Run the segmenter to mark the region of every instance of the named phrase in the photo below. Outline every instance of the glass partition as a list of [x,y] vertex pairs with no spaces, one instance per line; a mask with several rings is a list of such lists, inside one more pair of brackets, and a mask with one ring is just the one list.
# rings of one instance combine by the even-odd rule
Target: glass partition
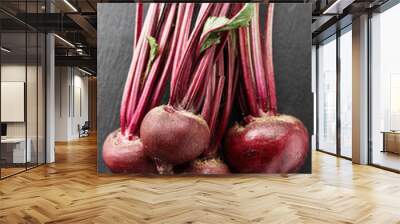
[[[0,67],[0,88],[1,92],[0,103],[1,138],[0,151],[0,178],[4,178],[37,166],[41,164],[45,163],[45,92],[45,61],[46,57],[45,46],[46,42],[44,34],[29,25],[14,18],[11,14],[6,14],[0,11],[0,44],[1,48]],[[44,1],[33,1],[5,2],[1,1],[0,7],[4,6],[10,8],[14,8],[19,15],[23,15],[24,12],[33,13],[39,13],[43,12]]]
[[352,38],[351,25],[342,31],[340,38],[340,155],[349,158],[353,157],[352,156]]
[[37,161],[39,165],[45,163],[46,157],[45,128],[46,121],[45,120],[46,110],[45,106],[46,106],[45,100],[46,98],[45,93],[46,95],[46,78],[45,74],[46,56],[45,47],[46,43],[45,34],[41,33],[38,33],[38,62],[37,69],[38,67],[37,86],[38,93],[37,99],[38,103],[37,108],[37,127],[38,131],[37,136]]
[[376,165],[400,171],[400,102],[399,98],[400,94],[400,65],[399,61],[400,43],[400,31],[397,24],[400,20],[400,4],[399,4],[381,13],[373,15],[371,19],[371,64],[372,68],[371,75],[371,80],[370,117],[371,123],[370,135],[372,143],[371,147],[371,162]]
[[26,140],[27,129],[26,120],[26,93],[27,87],[26,83],[27,73],[27,41],[25,32],[16,32],[4,33],[1,34],[1,44],[2,48],[8,51],[2,50],[1,63],[1,120],[3,132],[1,142],[1,161],[2,159],[1,174],[3,178],[25,170],[26,168],[26,162],[31,162],[31,152]]
[[337,76],[336,67],[336,36],[332,36],[331,38],[320,44],[317,51],[318,57],[317,61],[318,65],[318,102],[318,144],[317,146],[319,150],[325,151],[331,153],[336,153],[336,115],[336,80]]
[[27,35],[28,42],[27,49],[28,54],[27,69],[27,79],[26,83],[27,87],[26,109],[27,113],[27,150],[30,151],[30,159],[27,164],[28,168],[33,167],[37,165],[38,155],[38,141],[37,137],[38,131],[38,99],[38,90],[37,86],[38,82],[38,50],[37,48],[38,36],[36,32],[28,32]]

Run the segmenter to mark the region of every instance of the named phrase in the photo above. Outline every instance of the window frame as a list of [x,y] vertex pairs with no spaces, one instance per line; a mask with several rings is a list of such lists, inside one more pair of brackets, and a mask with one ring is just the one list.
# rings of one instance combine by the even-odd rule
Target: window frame
[[[352,22],[340,29],[337,29],[336,32],[324,39],[319,41],[316,45],[316,58],[315,56],[316,64],[316,124],[317,122],[316,129],[316,151],[325,153],[342,158],[349,160],[352,160],[352,158],[342,155],[341,144],[341,119],[340,114],[341,110],[340,105],[341,101],[340,97],[341,93],[340,87],[341,81],[341,74],[340,59],[341,61],[340,48],[341,36],[348,32],[352,32]],[[319,137],[320,130],[319,129],[319,97],[319,93],[320,89],[319,84],[319,80],[320,76],[319,71],[319,53],[318,49],[322,43],[330,42],[331,41],[336,41],[336,152],[334,153],[328,151],[320,148]]]

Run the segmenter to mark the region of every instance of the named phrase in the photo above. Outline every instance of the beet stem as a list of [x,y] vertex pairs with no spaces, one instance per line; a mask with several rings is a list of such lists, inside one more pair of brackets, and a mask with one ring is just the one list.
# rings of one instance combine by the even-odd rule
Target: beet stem
[[264,68],[264,61],[262,52],[261,35],[260,31],[259,14],[259,4],[255,4],[254,11],[254,15],[252,19],[250,36],[251,34],[251,39],[252,59],[254,63],[254,71],[256,83],[258,99],[258,107],[265,112],[268,108],[267,101],[267,95],[265,75]]
[[120,125],[121,131],[123,135],[126,135],[125,131],[129,123],[127,118],[128,112],[127,112],[131,96],[131,90],[133,83],[135,71],[138,61],[138,57],[140,56],[145,44],[144,44],[146,37],[144,33],[147,33],[147,30],[149,26],[150,21],[150,17],[146,17],[144,24],[145,31],[142,31],[137,44],[137,47],[134,46],[133,53],[129,70],[127,78],[125,85],[122,99],[121,103],[120,114]]
[[212,60],[214,57],[215,50],[215,46],[213,46],[213,47],[206,51],[201,60],[196,70],[195,69],[194,79],[191,83],[191,84],[182,102],[182,104],[186,109],[193,108],[193,104],[195,97],[195,96],[199,91],[202,88],[204,88],[205,80],[206,76],[208,75],[207,72],[211,65],[212,67],[213,65]]
[[[213,75],[212,73],[211,77],[209,76],[207,81],[206,92],[205,100],[203,104],[203,108],[202,109],[201,114],[205,121],[209,124],[210,118],[210,113],[212,101],[213,95],[213,82],[216,76],[214,73]],[[215,72],[215,69],[213,69],[213,73]]]
[[[183,27],[183,45],[185,48],[188,43],[189,36],[190,32],[191,22],[193,17],[195,4],[193,3],[186,3],[186,10],[185,15],[183,19],[185,20],[183,21],[187,21]],[[182,51],[181,53],[183,53]]]
[[143,3],[142,3],[139,1],[136,5],[135,22],[135,31],[134,42],[134,46],[136,47],[141,34],[143,22]]
[[213,6],[213,4],[206,3],[201,6],[207,8],[200,11],[204,13],[198,15],[198,22],[195,27],[189,38],[187,46],[186,46],[183,54],[179,61],[176,71],[172,73],[169,104],[175,106],[179,99],[178,92],[181,88],[181,91],[187,90],[181,85],[182,79],[186,79],[187,73],[191,74],[188,67],[192,65],[189,63],[192,59],[191,55],[195,47],[200,36],[202,27],[204,24]]
[[269,4],[268,8],[268,12],[266,26],[265,25],[266,41],[265,40],[266,57],[267,57],[265,61],[266,65],[267,83],[268,92],[269,100],[269,110],[272,114],[276,114],[277,112],[277,99],[276,94],[275,77],[273,61],[273,38],[272,40],[273,32],[273,20],[274,8],[274,4]]
[[226,101],[223,110],[218,126],[218,128],[212,136],[214,136],[210,145],[210,147],[205,153],[206,157],[215,157],[217,153],[216,153],[228,126],[229,121],[233,105],[235,92],[236,92],[236,88],[238,81],[238,70],[236,64],[237,53],[236,52],[236,43],[234,40],[234,33],[231,33],[230,37],[228,40],[228,52],[227,81],[225,101]]
[[[141,54],[138,59],[138,65],[135,70],[134,80],[133,81],[133,85],[131,89],[132,95],[131,93],[131,98],[128,107],[128,120],[130,121],[137,105],[140,96],[140,92],[139,91],[142,78],[145,74],[144,74],[146,66],[147,59],[149,55],[149,49],[150,47],[147,43],[144,47],[144,52],[146,53],[141,53]],[[154,36],[157,26],[157,17],[158,19],[160,5],[155,3],[150,5],[149,14],[146,16],[151,18],[150,21],[148,33],[146,33],[146,37],[149,36]]]
[[243,116],[250,114],[250,110],[248,108],[246,101],[245,90],[243,86],[242,82],[239,84],[238,99],[239,106],[241,110]]
[[178,17],[177,26],[176,28],[178,29],[177,35],[178,35],[177,39],[178,43],[176,49],[171,50],[176,51],[175,56],[176,54],[175,59],[173,64],[173,73],[175,73],[179,66],[179,62],[181,59],[186,42],[186,35],[185,33],[188,26],[190,28],[191,19],[193,14],[193,7],[189,7],[189,4],[184,3],[179,5]]
[[[224,17],[227,16],[230,8],[231,3],[225,3],[221,6],[214,8],[213,13],[215,15],[220,17]],[[196,50],[196,54],[197,58],[199,56],[201,52],[201,48],[205,39],[209,34],[217,29],[221,28],[219,27],[202,34],[198,45]],[[224,42],[226,41],[227,36],[227,32],[223,34],[223,38],[221,39],[225,40],[221,42],[224,44],[219,45],[219,49],[216,51],[218,52],[217,54],[218,56],[220,52],[223,51],[224,46],[225,46]]]
[[251,58],[249,54],[249,47],[250,49],[248,38],[249,28],[245,27],[239,29],[239,43],[241,59],[242,69],[242,80],[244,84],[244,89],[246,94],[249,109],[252,116],[258,116],[259,114],[259,110],[257,105],[257,101],[256,92],[254,87],[254,83],[253,79],[254,79],[252,71],[252,65]]
[[182,19],[183,11],[179,11],[179,7],[177,13],[174,32],[173,34],[171,46],[169,50],[169,54],[167,59],[161,76],[159,82],[158,80],[157,86],[155,89],[151,104],[150,108],[152,108],[158,105],[164,93],[164,91],[166,87],[166,82],[171,75],[171,71],[173,74],[174,62],[178,60],[177,59],[176,49],[178,48],[179,29],[179,25]]
[[225,83],[225,77],[223,76],[219,76],[219,78],[217,88],[214,99],[214,101],[211,113],[210,120],[209,129],[210,127],[210,135],[213,136],[214,136],[216,126],[217,122],[218,114],[220,108],[222,97],[223,92]]
[[162,28],[160,37],[159,41],[160,49],[158,54],[151,68],[150,72],[146,81],[144,85],[143,91],[140,97],[139,101],[129,125],[128,131],[133,134],[136,134],[139,129],[141,121],[146,113],[146,109],[148,109],[148,105],[151,99],[151,94],[158,76],[160,67],[162,62],[162,59],[165,55],[166,46],[170,37],[170,33],[174,19],[176,6],[177,5],[173,4],[168,13],[168,15],[164,25]]

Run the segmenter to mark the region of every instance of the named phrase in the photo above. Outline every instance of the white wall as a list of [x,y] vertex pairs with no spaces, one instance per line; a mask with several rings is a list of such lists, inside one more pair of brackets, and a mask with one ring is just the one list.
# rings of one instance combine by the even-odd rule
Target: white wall
[[88,121],[88,77],[86,76],[76,68],[68,67],[56,67],[56,71],[55,84],[56,88],[55,95],[55,141],[67,141],[79,138],[78,125],[83,125],[85,121]]
[[83,125],[85,121],[88,121],[88,78],[86,75],[84,78],[80,72],[76,76],[76,71],[75,69],[74,81],[73,86],[74,84],[73,100],[74,98],[74,107],[72,110],[74,115],[72,120],[71,121],[72,130],[71,131],[71,135],[75,137],[74,138],[78,137],[79,133],[77,128],[78,124]]
[[65,67],[56,67],[55,70],[55,141],[64,141],[68,140],[69,124],[68,126],[69,114],[69,102],[68,104],[69,98],[68,94],[69,92],[70,77],[68,74],[69,68]]
[[[43,163],[44,161],[45,140],[44,99],[44,75],[42,72],[42,67],[38,67],[30,65],[12,63],[14,64],[3,64],[1,67],[1,81],[7,82],[24,82],[26,85],[26,107],[22,108],[23,112],[26,110],[27,120],[23,122],[7,122],[7,137],[12,138],[25,138],[25,134],[29,140],[30,138],[33,162],[36,162],[37,154],[35,153],[39,153],[39,163]],[[7,110],[11,108],[1,108],[1,110]]]
[[[32,130],[36,130],[36,124],[37,116],[36,111],[37,103],[36,82],[37,84],[36,75],[36,66],[28,66],[17,64],[5,64],[1,66],[1,81],[8,82],[14,82],[14,81],[27,83],[27,106],[30,108],[27,108],[28,132],[28,138],[30,133],[30,127],[32,127]],[[25,137],[25,122],[7,122],[7,133],[8,137]],[[28,84],[25,79],[26,75],[27,71]],[[7,108],[0,108],[3,110],[7,110]],[[41,68],[38,73],[41,74]]]

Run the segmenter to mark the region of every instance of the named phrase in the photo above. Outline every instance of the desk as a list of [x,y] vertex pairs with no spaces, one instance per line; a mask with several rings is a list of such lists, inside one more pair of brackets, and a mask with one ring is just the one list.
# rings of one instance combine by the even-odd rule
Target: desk
[[[2,151],[2,157],[9,163],[20,163],[31,162],[31,147],[32,143],[30,138],[26,139],[26,141],[25,142],[25,138],[4,138],[6,139],[1,139]],[[25,152],[25,148],[26,142],[28,143]],[[3,157],[3,154],[5,154],[5,157]]]
[[383,152],[390,152],[400,154],[400,131],[386,131],[381,133],[383,133]]

